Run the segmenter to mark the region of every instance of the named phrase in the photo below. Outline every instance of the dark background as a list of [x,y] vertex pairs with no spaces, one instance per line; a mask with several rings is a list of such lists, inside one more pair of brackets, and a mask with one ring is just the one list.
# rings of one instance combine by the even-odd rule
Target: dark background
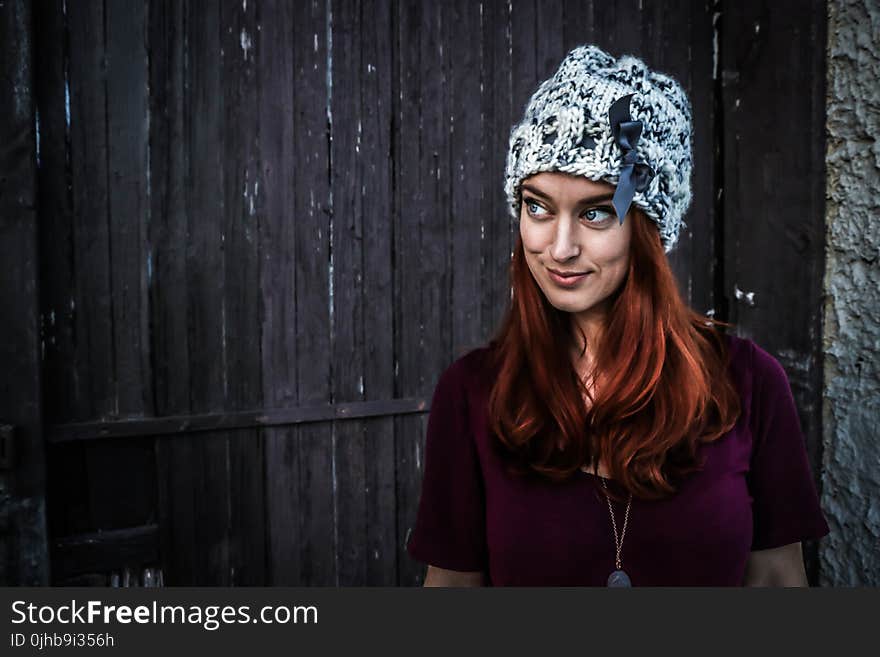
[[[0,1],[0,302],[0,582],[11,584],[415,585],[425,572],[403,549],[418,503],[427,412],[437,376],[454,358],[490,337],[509,298],[507,269],[516,229],[507,218],[502,182],[508,134],[535,88],[574,46],[593,42],[617,56],[629,52],[682,82],[694,103],[694,202],[671,260],[685,297],[695,309],[725,320],[776,356],[789,374],[819,486],[822,381],[820,329],[824,238],[825,4],[731,1],[338,2],[48,1]],[[808,573],[816,582],[816,545],[806,545]]]

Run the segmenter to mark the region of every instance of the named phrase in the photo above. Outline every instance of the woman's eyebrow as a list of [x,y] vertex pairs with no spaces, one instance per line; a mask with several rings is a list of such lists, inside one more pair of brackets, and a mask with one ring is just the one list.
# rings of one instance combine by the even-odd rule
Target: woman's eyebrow
[[[614,191],[609,192],[604,192],[594,196],[583,198],[577,204],[592,203],[613,198]],[[548,200],[552,200],[551,197],[536,188],[526,184],[522,184],[521,189],[530,192]]]

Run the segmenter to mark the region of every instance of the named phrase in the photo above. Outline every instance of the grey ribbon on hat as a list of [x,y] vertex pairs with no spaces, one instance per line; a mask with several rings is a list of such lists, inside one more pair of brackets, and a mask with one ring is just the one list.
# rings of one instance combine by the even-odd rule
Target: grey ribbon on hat
[[609,108],[609,118],[612,134],[616,142],[623,152],[623,166],[620,171],[619,179],[612,203],[622,225],[636,191],[642,192],[646,190],[655,173],[648,164],[638,161],[637,145],[643,130],[643,121],[632,119],[629,107],[633,93],[617,99]]

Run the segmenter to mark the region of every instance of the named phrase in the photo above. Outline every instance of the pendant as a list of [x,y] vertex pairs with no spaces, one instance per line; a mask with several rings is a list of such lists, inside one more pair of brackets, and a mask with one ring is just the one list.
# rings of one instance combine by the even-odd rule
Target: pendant
[[632,587],[632,585],[629,576],[622,570],[616,570],[610,574],[607,584],[608,587]]

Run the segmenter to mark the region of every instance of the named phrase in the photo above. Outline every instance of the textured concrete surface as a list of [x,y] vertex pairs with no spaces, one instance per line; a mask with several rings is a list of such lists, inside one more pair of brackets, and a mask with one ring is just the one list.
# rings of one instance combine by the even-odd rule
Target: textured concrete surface
[[820,584],[825,586],[880,585],[880,387],[880,170],[880,80],[880,3],[876,0],[832,0],[829,4],[827,93],[827,174],[825,304],[824,308],[823,503],[832,533],[820,542]]

